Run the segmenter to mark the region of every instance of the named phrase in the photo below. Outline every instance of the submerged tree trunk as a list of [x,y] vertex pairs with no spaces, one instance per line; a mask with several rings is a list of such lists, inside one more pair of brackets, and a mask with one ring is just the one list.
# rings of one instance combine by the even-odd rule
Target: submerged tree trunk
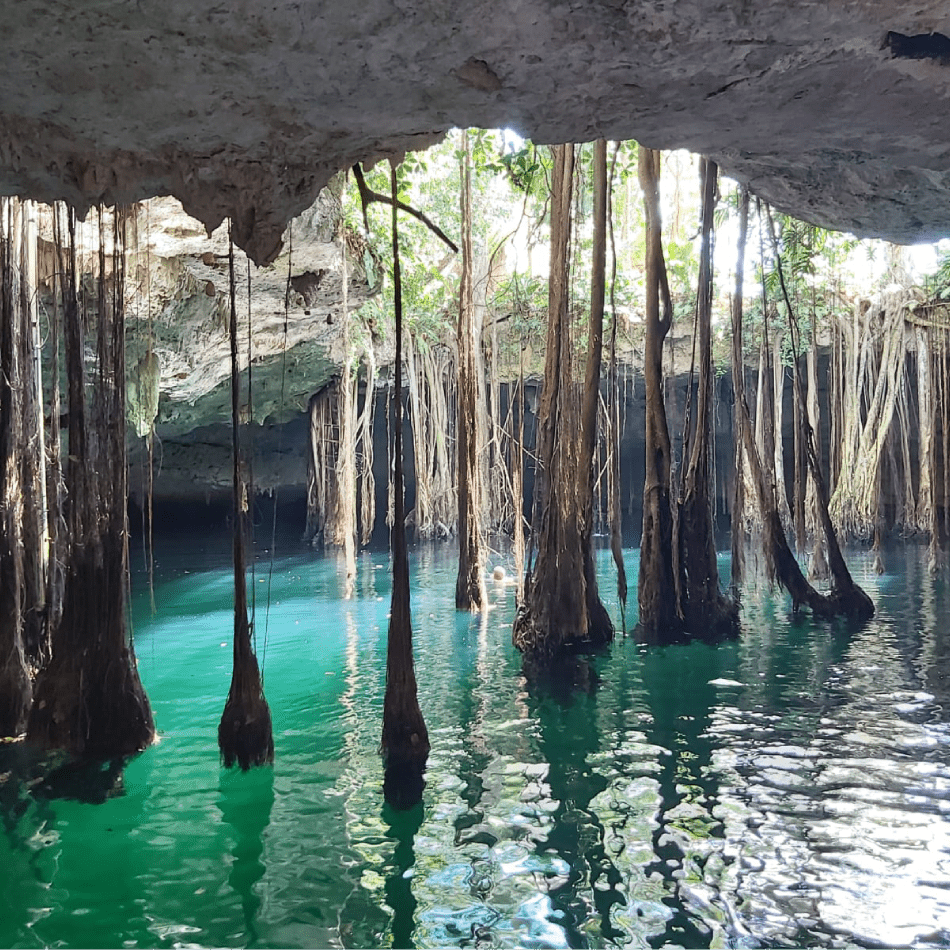
[[[842,555],[829,511],[829,500],[821,468],[815,436],[804,411],[805,401],[800,374],[796,371],[793,375],[794,396],[801,408],[800,417],[805,428],[804,443],[809,473],[814,482],[818,513],[823,528],[832,580],[831,591],[826,595],[819,595],[808,585],[809,589],[821,600],[816,602],[813,597],[809,605],[814,613],[831,613],[837,615],[846,615],[859,620],[869,619],[874,613],[874,605],[867,593],[854,582]],[[771,215],[767,210],[770,235],[775,253],[777,271],[786,308],[793,352],[799,349],[798,325],[785,282],[781,258],[772,226]],[[801,575],[796,561],[795,569]]]
[[676,523],[681,577],[679,610],[687,635],[706,639],[715,639],[736,633],[738,628],[738,605],[723,595],[720,589],[712,515],[710,455],[712,424],[713,373],[711,340],[713,215],[718,181],[718,168],[714,162],[702,158],[702,242],[697,303],[698,356],[699,366],[696,420],[690,445],[684,444],[684,455],[687,459],[683,482],[683,494]]
[[0,213],[0,278],[2,282],[0,309],[0,738],[18,736],[25,727],[32,697],[30,677],[27,670],[23,642],[23,616],[22,510],[19,463],[22,451],[20,340],[24,330],[14,275],[18,266],[13,254],[13,232],[17,225],[14,213],[15,199],[3,198]]
[[[551,201],[551,264],[549,282],[549,305],[544,384],[538,415],[538,469],[535,482],[535,529],[537,533],[537,555],[526,575],[524,599],[514,622],[513,641],[529,663],[549,663],[572,649],[601,646],[612,638],[613,628],[597,590],[591,546],[594,449],[601,360],[604,279],[602,246],[600,256],[599,290],[592,288],[592,310],[583,405],[579,406],[577,388],[572,376],[571,329],[569,289],[571,210],[574,168],[574,145],[554,146]],[[598,148],[597,167],[605,163],[605,145]],[[595,202],[605,208],[605,184]],[[604,243],[603,223],[594,246]]]
[[273,763],[274,749],[271,716],[264,694],[257,659],[252,648],[250,624],[248,618],[245,561],[249,499],[248,488],[242,476],[240,429],[240,378],[238,362],[233,241],[229,245],[230,295],[231,395],[233,471],[233,558],[235,591],[234,608],[233,670],[230,688],[218,729],[218,743],[225,768],[238,763],[244,772],[252,767]]
[[[638,635],[652,642],[668,642],[679,637],[684,622],[677,609],[673,559],[673,520],[671,498],[671,444],[663,394],[662,344],[672,324],[672,306],[662,249],[659,198],[660,152],[641,147],[639,151],[639,178],[644,197],[646,220],[646,295],[644,367],[646,416],[645,423],[645,479],[643,497],[643,522],[638,589],[639,615]],[[661,293],[663,300],[663,315],[659,314]]]
[[386,684],[380,750],[384,760],[384,796],[393,807],[407,808],[420,802],[424,785],[423,774],[430,749],[427,730],[418,701],[413,655],[409,575],[405,520],[402,427],[402,295],[397,221],[397,186],[395,165],[391,165],[394,296],[396,345],[393,406],[395,446],[394,504],[395,518],[392,531],[393,587],[388,635]]
[[126,629],[127,579],[127,493],[124,323],[126,210],[116,208],[113,213],[111,295],[107,284],[103,209],[99,214],[100,229],[97,358],[90,418],[85,394],[85,314],[80,312],[77,296],[75,222],[70,218],[70,256],[64,313],[69,399],[69,452],[66,484],[69,500],[69,544],[61,619],[52,636],[52,660],[38,675],[28,729],[28,740],[44,747],[61,749],[76,755],[103,759],[131,755],[145,748],[155,738],[152,713],[138,675],[133,648]]
[[615,146],[607,183],[607,218],[611,247],[611,281],[610,294],[612,321],[609,370],[608,375],[609,449],[609,471],[608,518],[610,529],[610,546],[617,574],[617,590],[621,619],[621,632],[626,634],[626,609],[628,593],[628,583],[623,555],[622,516],[620,492],[621,478],[620,460],[621,448],[621,437],[620,396],[618,378],[617,346],[618,313],[615,300],[617,261],[613,227],[613,174],[620,146],[619,141]]
[[[807,469],[807,456],[803,461],[805,468],[806,487],[805,494],[805,534],[812,547],[809,560],[809,579],[825,579],[828,575],[826,549],[817,493],[814,479]],[[820,415],[818,389],[816,324],[813,314],[812,325],[812,337],[807,356],[807,395],[808,423],[817,439],[820,428]]]
[[476,349],[478,342],[474,334],[474,300],[472,270],[472,229],[470,148],[467,130],[463,133],[461,168],[462,271],[459,295],[459,314],[457,330],[458,359],[459,363],[457,409],[458,514],[459,560],[455,597],[457,609],[480,610],[485,603],[484,554],[477,502],[481,498],[480,475],[477,448],[477,392]]

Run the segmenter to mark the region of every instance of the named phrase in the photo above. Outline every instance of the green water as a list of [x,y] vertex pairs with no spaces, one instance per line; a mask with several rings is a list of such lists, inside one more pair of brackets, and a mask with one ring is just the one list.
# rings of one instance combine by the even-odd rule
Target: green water
[[[525,682],[510,642],[513,589],[489,582],[490,611],[478,619],[452,609],[455,562],[451,546],[423,547],[412,552],[414,619],[420,699],[433,743],[423,805],[407,813],[394,813],[381,802],[382,771],[377,757],[390,585],[386,553],[361,555],[355,597],[345,601],[336,560],[309,553],[276,559],[267,613],[268,559],[258,561],[256,628],[275,731],[276,766],[245,775],[220,769],[215,730],[230,680],[231,583],[225,538],[160,550],[155,617],[137,576],[133,615],[140,671],[154,708],[161,741],[126,767],[120,793],[99,804],[45,796],[0,765],[0,946],[562,947],[950,945],[950,601],[947,579],[927,576],[918,550],[890,553],[884,576],[866,574],[866,555],[854,556],[855,571],[876,602],[878,616],[861,630],[790,617],[785,598],[746,594],[740,642],[646,650],[628,639],[573,672],[570,688]],[[600,560],[603,587],[612,584],[609,563]],[[630,551],[627,575],[636,578],[636,552]]]

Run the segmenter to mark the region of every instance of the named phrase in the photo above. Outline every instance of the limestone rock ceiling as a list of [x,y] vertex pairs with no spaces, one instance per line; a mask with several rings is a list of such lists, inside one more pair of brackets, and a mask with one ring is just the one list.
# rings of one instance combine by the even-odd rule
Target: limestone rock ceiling
[[356,4],[321,0],[165,0],[156,4],[120,0],[24,0],[6,7],[0,45],[5,74],[0,90],[0,190],[49,200],[64,197],[80,207],[172,193],[211,230],[232,215],[238,241],[259,263],[274,258],[287,220],[307,207],[335,171],[354,162],[427,145],[453,126],[511,127],[539,142],[633,137],[655,148],[684,147],[710,156],[777,206],[820,224],[908,243],[950,233],[950,55],[942,40],[950,33],[950,6],[943,0],[732,0],[472,0],[463,4],[418,0],[365,0]]

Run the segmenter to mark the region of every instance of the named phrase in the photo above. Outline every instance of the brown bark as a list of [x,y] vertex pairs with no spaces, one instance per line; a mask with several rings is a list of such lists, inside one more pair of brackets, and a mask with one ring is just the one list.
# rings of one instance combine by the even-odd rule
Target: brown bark
[[[821,469],[814,433],[807,419],[807,414],[803,411],[799,414],[805,428],[803,435],[809,473],[814,482],[819,518],[823,528],[832,580],[832,588],[828,595],[820,595],[808,585],[808,590],[815,596],[806,601],[815,614],[847,615],[858,620],[867,620],[874,615],[874,606],[869,596],[852,578],[842,555],[829,511],[828,495]],[[798,350],[798,327],[785,282],[782,264],[769,212],[769,229],[774,249],[778,274],[787,313],[789,330],[794,351]],[[794,397],[804,408],[804,393],[801,379],[797,369],[793,374]],[[785,566],[789,577],[801,572],[793,558],[794,568]],[[775,551],[778,555],[782,545],[776,543]],[[788,588],[795,601],[796,593]]]
[[23,584],[22,539],[22,505],[19,487],[19,462],[22,451],[22,422],[20,352],[19,339],[23,332],[22,313],[13,276],[18,265],[13,254],[13,232],[17,225],[13,209],[15,199],[3,198],[0,225],[0,278],[2,282],[0,309],[0,737],[18,736],[25,726],[32,696],[32,690],[24,653],[22,600]]
[[[653,642],[666,642],[678,638],[684,622],[677,609],[673,561],[673,517],[671,499],[671,445],[663,393],[662,344],[672,324],[672,306],[662,249],[659,198],[660,152],[641,147],[639,151],[639,178],[644,197],[646,224],[646,299],[644,365],[646,415],[645,424],[645,478],[643,498],[643,522],[638,583],[639,620],[638,637]],[[660,311],[661,294],[663,302],[662,317]]]
[[264,695],[258,663],[252,647],[247,608],[247,592],[245,562],[245,546],[248,528],[248,488],[242,476],[242,459],[240,433],[240,380],[237,345],[237,326],[233,243],[229,245],[232,445],[233,516],[233,558],[235,591],[234,616],[233,664],[231,685],[218,729],[218,742],[224,767],[230,767],[237,763],[244,770],[274,762],[274,747],[270,711]]
[[408,558],[405,523],[403,460],[402,367],[402,296],[397,217],[397,191],[396,172],[394,164],[391,169],[395,331],[396,335],[395,384],[392,407],[395,444],[394,501],[395,518],[392,530],[393,588],[388,636],[386,684],[380,750],[384,760],[384,796],[393,807],[408,808],[420,801],[424,785],[423,774],[430,749],[427,730],[418,701],[413,656]]
[[551,201],[551,254],[548,325],[544,383],[538,413],[538,469],[535,482],[535,528],[537,532],[537,555],[526,576],[524,599],[514,622],[513,641],[529,663],[549,663],[569,651],[600,646],[611,639],[614,630],[597,592],[591,544],[593,477],[592,473],[602,345],[603,275],[601,270],[599,295],[593,292],[586,381],[581,408],[572,375],[571,332],[569,289],[571,211],[574,165],[574,146],[555,146]]
[[723,595],[720,589],[712,513],[710,451],[712,427],[713,377],[711,338],[713,217],[718,179],[718,168],[714,162],[702,159],[702,243],[697,301],[698,356],[699,364],[696,419],[690,443],[683,448],[687,460],[683,482],[683,495],[676,523],[681,577],[679,610],[684,622],[685,633],[696,638],[715,639],[738,632],[738,605]]
[[481,495],[476,423],[477,413],[477,396],[476,345],[474,318],[470,145],[466,130],[462,139],[461,184],[460,193],[462,228],[462,265],[457,332],[458,358],[459,362],[457,407],[458,473],[458,513],[459,561],[455,596],[457,609],[478,610],[482,608],[486,599],[484,575],[484,552],[478,513],[478,501]]
[[52,635],[52,659],[37,677],[27,736],[32,743],[92,758],[111,758],[131,755],[145,748],[154,738],[153,716],[137,672],[133,646],[127,635],[127,490],[124,332],[125,244],[128,212],[117,208],[113,214],[111,285],[107,284],[103,210],[99,217],[100,236],[97,329],[98,370],[93,381],[91,406],[86,402],[83,330],[88,316],[80,312],[76,292],[74,219],[70,219],[70,257],[64,314],[69,400],[69,451],[66,486],[69,498],[69,546],[61,618]]
[[747,187],[742,185],[739,196],[739,230],[737,242],[737,259],[733,294],[731,304],[732,332],[732,374],[734,398],[733,413],[733,424],[736,435],[735,444],[735,477],[731,526],[731,545],[732,551],[731,574],[733,587],[737,587],[742,583],[745,572],[746,498],[745,492],[747,463],[744,444],[740,435],[742,420],[737,394],[743,389],[745,368],[742,329],[744,263],[748,226],[749,192]]
[[20,285],[19,304],[21,312],[20,347],[22,427],[21,477],[23,518],[22,533],[23,563],[23,640],[28,664],[36,670],[49,660],[49,643],[46,619],[46,585],[48,538],[46,528],[47,514],[44,417],[42,404],[41,349],[38,308],[37,264],[37,214],[35,202],[21,202],[20,221]]
[[613,228],[613,174],[620,146],[619,141],[615,146],[607,183],[607,221],[610,236],[612,269],[610,294],[612,315],[610,355],[608,378],[609,402],[609,429],[610,433],[608,515],[610,530],[610,546],[617,574],[617,591],[621,614],[621,630],[626,633],[626,608],[628,593],[628,584],[623,554],[622,517],[620,493],[621,476],[620,465],[621,430],[617,353],[618,314],[615,301],[617,262]]

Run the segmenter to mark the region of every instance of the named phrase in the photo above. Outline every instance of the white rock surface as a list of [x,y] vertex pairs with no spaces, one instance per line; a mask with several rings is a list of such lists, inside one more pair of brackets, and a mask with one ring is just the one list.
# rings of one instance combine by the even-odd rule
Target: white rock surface
[[211,230],[231,214],[238,242],[260,263],[275,257],[288,219],[309,206],[332,173],[352,162],[422,146],[455,125],[508,126],[541,142],[630,136],[654,147],[684,147],[710,155],[776,205],[818,223],[908,243],[945,235],[950,221],[950,57],[898,59],[884,46],[889,30],[904,34],[950,33],[950,8],[944,0],[732,0],[472,0],[464,4],[417,0],[364,0],[358,4],[307,0],[167,0],[151,4],[114,0],[21,0],[6,5],[0,43],[5,78],[0,87],[0,190],[87,205],[172,193]]

